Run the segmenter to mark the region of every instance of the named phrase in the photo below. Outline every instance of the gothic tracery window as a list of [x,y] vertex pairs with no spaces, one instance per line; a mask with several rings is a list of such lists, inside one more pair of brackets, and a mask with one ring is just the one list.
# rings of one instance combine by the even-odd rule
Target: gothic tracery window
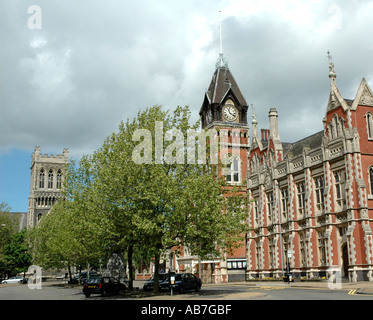
[[48,175],[48,188],[51,189],[53,188],[53,171],[54,170],[50,169]]
[[39,188],[44,188],[44,186],[45,172],[43,168],[40,170],[39,177]]
[[62,174],[61,170],[58,170],[57,174],[57,178],[56,185],[57,189],[61,189],[62,185]]

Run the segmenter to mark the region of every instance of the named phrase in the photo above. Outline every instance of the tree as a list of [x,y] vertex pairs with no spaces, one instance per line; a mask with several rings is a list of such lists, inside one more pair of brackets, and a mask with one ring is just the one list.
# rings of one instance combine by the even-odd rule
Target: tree
[[15,274],[21,273],[25,273],[31,264],[32,260],[31,253],[29,252],[29,248],[25,240],[26,228],[14,234],[13,235],[11,240],[5,249],[5,255],[7,260],[8,266]]
[[[155,257],[155,291],[158,291],[159,264],[161,254],[172,248],[178,252],[186,245],[195,254],[205,257],[213,255],[220,256],[222,252],[232,249],[237,245],[239,237],[246,229],[245,221],[247,214],[245,203],[246,197],[233,188],[227,189],[225,181],[221,176],[219,164],[210,162],[211,157],[190,161],[197,155],[196,143],[188,134],[195,132],[200,126],[199,122],[190,125],[190,112],[188,107],[177,107],[173,113],[164,110],[158,105],[139,112],[136,118],[120,123],[118,132],[112,133],[105,141],[102,147],[89,156],[82,157],[78,165],[70,163],[65,181],[65,201],[59,201],[37,226],[33,239],[34,247],[36,251],[35,257],[44,263],[55,263],[65,261],[77,263],[90,262],[106,254],[108,258],[114,252],[127,252],[130,277],[130,290],[132,286],[132,269],[133,257],[142,252]],[[213,152],[207,143],[206,151]]]
[[10,215],[11,207],[6,203],[1,201],[0,206],[0,278],[4,278],[5,276],[13,273],[11,266],[5,252],[7,247],[11,240],[13,236],[18,230],[18,221]]
[[109,244],[107,235],[110,233],[110,224],[99,203],[96,199],[95,189],[91,185],[92,182],[89,171],[89,164],[84,156],[77,167],[72,160],[69,164],[68,173],[66,177],[64,192],[65,197],[54,205],[49,213],[45,215],[36,227],[30,231],[29,237],[33,251],[34,262],[45,267],[59,267],[68,266],[71,279],[70,265],[80,265],[97,264],[100,259],[107,254],[106,252]]
[[177,107],[173,114],[163,111],[160,106],[155,106],[139,113],[133,121],[121,122],[118,133],[113,133],[91,159],[95,178],[101,196],[114,227],[121,247],[127,248],[130,266],[134,246],[138,247],[145,246],[155,255],[155,290],[157,291],[160,254],[173,247],[180,249],[186,245],[194,253],[203,257],[211,254],[220,255],[222,249],[228,249],[237,245],[238,235],[245,231],[246,210],[242,210],[244,197],[231,189],[230,198],[238,201],[230,201],[230,210],[227,210],[227,203],[224,190],[225,182],[217,173],[219,169],[207,162],[191,163],[188,159],[188,132],[198,129],[199,123],[189,124],[190,112],[188,107]]

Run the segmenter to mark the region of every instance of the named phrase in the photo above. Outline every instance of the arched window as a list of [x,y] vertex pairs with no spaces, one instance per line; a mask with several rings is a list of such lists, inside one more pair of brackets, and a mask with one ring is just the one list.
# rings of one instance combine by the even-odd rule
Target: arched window
[[45,174],[45,173],[44,169],[41,169],[39,175],[39,188],[44,188]]
[[332,123],[329,123],[329,137],[330,139],[334,139],[334,128]]
[[373,167],[372,165],[369,169],[369,179],[370,191],[370,195],[373,195]]
[[336,134],[337,137],[341,136],[341,123],[338,118],[339,117],[335,116],[335,120]]
[[368,139],[373,139],[373,115],[371,113],[367,113],[366,118],[367,123],[367,127]]
[[53,188],[53,170],[51,169],[49,170],[48,179],[48,188],[51,189]]
[[57,189],[61,189],[62,185],[62,174],[61,170],[58,170],[57,174],[57,178],[56,185]]

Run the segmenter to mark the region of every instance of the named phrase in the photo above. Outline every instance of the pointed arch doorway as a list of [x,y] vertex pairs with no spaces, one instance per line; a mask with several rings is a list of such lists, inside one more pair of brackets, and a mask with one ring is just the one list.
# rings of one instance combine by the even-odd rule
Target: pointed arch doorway
[[341,249],[342,255],[342,277],[347,278],[348,278],[349,261],[348,254],[348,249],[347,242],[342,245],[342,251]]

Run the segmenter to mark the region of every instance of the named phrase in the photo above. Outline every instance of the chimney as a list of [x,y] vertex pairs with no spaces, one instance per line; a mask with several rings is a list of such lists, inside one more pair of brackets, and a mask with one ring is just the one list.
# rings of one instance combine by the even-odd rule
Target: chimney
[[271,138],[278,137],[279,137],[278,128],[278,114],[276,108],[270,108],[269,114],[270,130],[270,135],[273,137]]
[[269,134],[270,130],[268,129],[261,129],[261,140],[264,141],[268,141],[269,137]]

